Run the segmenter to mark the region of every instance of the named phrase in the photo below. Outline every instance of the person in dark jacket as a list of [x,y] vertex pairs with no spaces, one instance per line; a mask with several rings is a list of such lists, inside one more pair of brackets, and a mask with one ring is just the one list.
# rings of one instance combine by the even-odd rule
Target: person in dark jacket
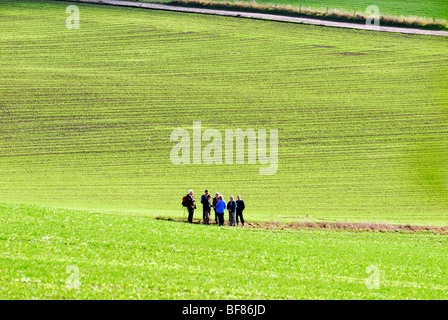
[[221,195],[218,196],[218,201],[216,204],[216,212],[218,217],[219,223],[220,226],[224,226],[224,214],[226,207],[226,203],[223,199],[223,196]]
[[218,216],[216,210],[216,205],[219,200],[218,197],[219,197],[219,193],[217,191],[215,194],[215,198],[214,196],[213,201],[212,203],[215,214],[215,221],[217,225],[218,223]]
[[208,194],[205,201],[204,200],[205,204],[203,204],[203,223],[209,225],[210,225],[210,220],[211,204],[211,195]]
[[203,216],[208,208],[209,210],[208,206],[208,202],[207,197],[209,194],[208,190],[205,190],[205,194],[201,196],[201,203],[203,207]]
[[243,228],[245,225],[244,219],[243,216],[243,212],[245,208],[245,204],[243,200],[241,199],[241,195],[239,195],[237,196],[236,207],[236,224],[237,226],[239,222],[238,219],[240,217],[242,225]]
[[236,226],[236,206],[237,206],[234,200],[234,196],[230,196],[230,200],[227,204],[227,209],[229,213],[229,225],[232,226]]
[[188,216],[188,222],[190,223],[194,222],[193,221],[194,210],[196,209],[195,197],[194,199],[193,193],[194,195],[193,190],[189,190],[189,192],[187,196],[186,197],[187,207],[189,215]]

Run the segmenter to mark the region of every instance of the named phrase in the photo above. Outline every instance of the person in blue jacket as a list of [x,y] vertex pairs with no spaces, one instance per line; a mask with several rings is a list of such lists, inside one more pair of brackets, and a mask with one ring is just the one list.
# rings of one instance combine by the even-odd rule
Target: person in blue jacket
[[223,196],[221,195],[218,196],[219,201],[216,204],[216,212],[218,216],[219,225],[222,226],[224,226],[224,214],[226,207],[226,203],[223,199]]

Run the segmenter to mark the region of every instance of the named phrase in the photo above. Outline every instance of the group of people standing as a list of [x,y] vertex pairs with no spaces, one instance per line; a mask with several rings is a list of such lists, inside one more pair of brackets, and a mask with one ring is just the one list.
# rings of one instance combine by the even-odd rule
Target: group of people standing
[[[243,215],[245,204],[240,195],[237,196],[237,200],[235,202],[233,196],[230,196],[230,200],[227,204],[224,200],[224,196],[216,192],[214,197],[212,200],[208,190],[205,190],[205,194],[201,196],[201,203],[203,207],[203,223],[209,225],[210,223],[211,208],[213,208],[215,215],[215,223],[223,227],[225,220],[224,215],[226,208],[229,213],[229,222],[230,226],[237,226],[240,219],[243,227],[245,226]],[[188,219],[189,224],[193,222],[193,217],[196,206],[193,190],[190,190],[186,198],[186,206],[189,212]]]

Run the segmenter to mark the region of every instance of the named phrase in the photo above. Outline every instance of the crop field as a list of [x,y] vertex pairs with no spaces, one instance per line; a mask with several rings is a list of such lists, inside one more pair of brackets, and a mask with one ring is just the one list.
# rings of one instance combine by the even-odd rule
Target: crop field
[[[303,222],[311,221],[383,223],[448,226],[448,46],[446,37],[411,35],[254,20],[77,3],[80,11],[80,29],[66,29],[66,2],[45,0],[37,1],[0,1],[0,247],[0,299],[120,298],[133,299],[326,299],[444,299],[447,294],[447,236],[433,232],[370,232],[315,230],[273,230],[192,225],[153,218],[186,218],[180,199],[192,188],[197,199],[206,188],[226,196],[241,194],[247,207],[244,213],[246,221]],[[194,123],[201,122],[201,137],[212,128],[225,135],[225,129],[258,130],[278,130],[278,167],[272,175],[261,175],[259,170],[271,166],[263,163],[248,164],[249,155],[245,153],[245,163],[194,163]],[[169,138],[178,128],[190,133],[192,164],[175,164],[171,153],[178,142]],[[373,266],[380,273],[381,287],[372,289],[365,285]],[[72,272],[79,271],[80,289],[70,289],[67,280]],[[273,148],[267,139],[268,153],[272,156]],[[200,204],[194,218],[201,217]],[[211,142],[203,139],[202,150]]]
[[[431,234],[366,233],[317,231],[273,231],[183,224],[140,217],[23,206],[1,205],[0,230],[0,298],[5,299],[407,299],[446,299],[448,288],[448,276],[446,268],[448,261],[447,237]],[[376,284],[370,279],[375,275],[369,268],[375,266],[380,280],[378,289],[369,286]]]
[[[431,18],[442,19],[448,19],[448,2],[444,0],[378,0],[374,1],[360,0],[276,0],[256,0],[255,2],[259,4],[288,5],[295,7],[309,8],[323,11],[335,9],[344,12],[352,13],[355,11],[358,13],[366,13],[367,6],[374,5],[378,7],[380,15],[389,16],[411,16]],[[242,2],[254,2],[247,0],[212,0],[215,1]],[[139,2],[164,2],[164,0],[131,0]]]
[[[69,31],[65,25],[65,3],[49,1],[7,1],[0,4],[1,131],[0,150],[0,201],[121,213],[185,216],[180,201],[191,187],[198,197],[205,188],[220,192],[227,198],[241,193],[248,205],[247,214],[251,220],[294,221],[298,220],[359,221],[446,225],[448,218],[448,177],[447,70],[448,50],[446,37],[416,36],[329,28],[283,23],[81,4],[81,29]],[[229,128],[278,130],[278,169],[275,175],[259,175],[261,164],[172,164],[170,153],[176,142],[170,141],[171,132],[178,127],[192,133],[193,121],[201,121],[202,131],[213,128],[223,133]]]

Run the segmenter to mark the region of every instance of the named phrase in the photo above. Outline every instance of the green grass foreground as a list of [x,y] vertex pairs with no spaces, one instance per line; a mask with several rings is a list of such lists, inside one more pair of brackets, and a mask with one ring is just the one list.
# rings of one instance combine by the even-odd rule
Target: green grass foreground
[[[158,220],[145,217],[101,214],[96,212],[66,210],[29,206],[0,204],[0,299],[446,299],[448,292],[447,270],[448,256],[447,236],[424,233],[402,234],[398,233],[318,231],[275,231],[196,225]],[[366,283],[370,284],[374,273],[367,272],[368,266],[377,266],[380,288],[367,288]],[[79,271],[79,289],[66,287],[74,273],[75,269]]]

